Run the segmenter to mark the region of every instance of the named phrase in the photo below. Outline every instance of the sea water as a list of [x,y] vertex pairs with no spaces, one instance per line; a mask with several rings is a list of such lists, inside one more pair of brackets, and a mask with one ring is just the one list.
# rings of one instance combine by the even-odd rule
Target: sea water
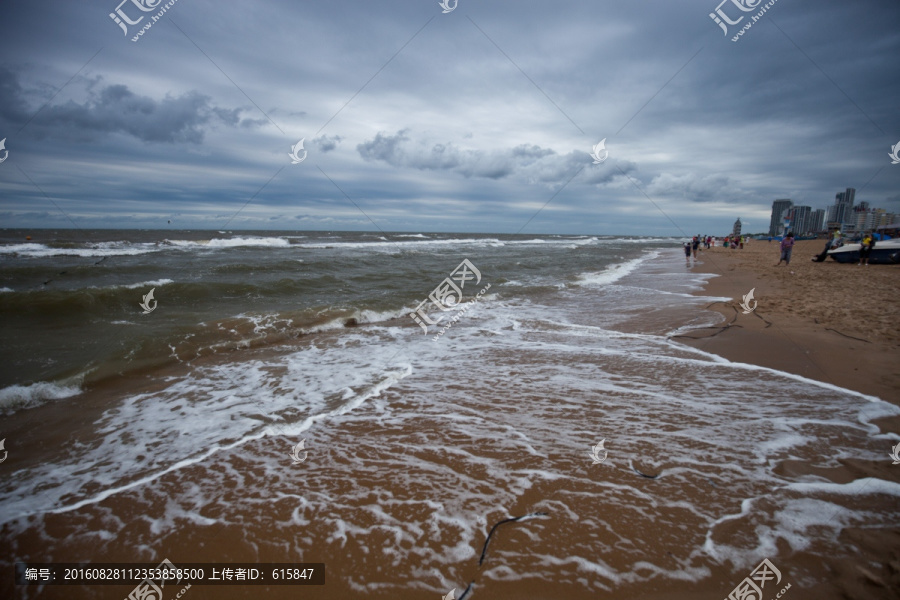
[[[890,437],[870,422],[900,411],[879,399],[773,370],[729,361],[677,343],[671,334],[719,320],[703,308],[711,298],[695,295],[708,276],[686,270],[678,241],[664,238],[294,232],[122,232],[55,233],[27,243],[8,235],[0,251],[3,365],[0,403],[11,461],[0,465],[0,534],[8,561],[97,560],[99,556],[150,562],[167,554],[186,555],[228,538],[231,560],[326,561],[330,580],[357,594],[378,597],[417,590],[428,594],[525,578],[540,586],[563,581],[589,596],[631,585],[702,580],[715,570],[748,571],[761,560],[806,551],[823,557],[852,552],[837,539],[841,528],[896,525],[898,511],[881,511],[885,496],[896,506],[900,485],[872,478],[842,483],[821,475],[789,476],[783,466],[799,460],[825,474],[847,460],[884,460]],[[440,324],[422,328],[410,316],[467,259],[481,277],[464,282],[463,301],[490,287],[437,339]],[[537,512],[548,513],[514,525],[512,537],[493,543],[482,566],[477,562],[488,533],[498,520]],[[425,309],[433,320],[458,314],[428,302]],[[302,439],[309,455],[298,465],[289,452]],[[152,288],[157,305],[149,314],[138,305]],[[590,450],[603,439],[607,454],[598,465]],[[795,570],[793,582],[815,581],[816,573]],[[38,417],[44,428],[26,433],[25,425]]]

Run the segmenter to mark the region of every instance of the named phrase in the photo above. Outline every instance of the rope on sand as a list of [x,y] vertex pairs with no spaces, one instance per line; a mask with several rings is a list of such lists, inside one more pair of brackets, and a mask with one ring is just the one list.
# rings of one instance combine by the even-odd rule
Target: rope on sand
[[[483,550],[479,562],[479,566],[481,566],[485,558],[488,545],[491,538],[499,526],[505,523],[519,521],[526,518],[536,516],[546,516],[550,513],[544,512],[536,512],[525,515],[504,519],[496,523],[492,528],[484,544]],[[458,600],[464,600],[472,589],[475,582],[474,578],[468,585]]]
[[474,583],[474,580],[469,583],[462,595],[460,596],[459,600],[463,600],[467,595],[470,591]]
[[654,479],[658,477],[658,473],[657,475],[651,475],[645,474],[637,470],[636,468],[632,467],[635,472],[639,475],[646,478]]
[[499,526],[505,523],[518,521],[533,516],[547,516],[548,512],[537,512],[517,517],[507,518],[496,523],[491,530],[485,542],[479,562],[479,566],[483,563],[488,545],[491,538]]
[[766,324],[765,328],[772,326],[772,323],[767,320],[758,313],[754,311],[752,314],[753,314],[765,322]]
[[826,331],[833,331],[838,334],[848,338],[868,343],[872,343],[871,341],[864,339],[851,336],[850,336],[839,331],[835,329],[829,328],[825,328]]
[[[718,300],[706,306],[707,309],[714,304],[724,304],[734,310],[734,317],[723,326],[721,327],[703,327],[703,329],[708,329],[719,330],[711,335],[705,335],[701,337],[697,337],[690,335],[671,335],[666,339],[672,339],[682,337],[691,340],[703,340],[715,337],[730,327],[740,327],[740,325],[735,325],[734,322],[737,321],[737,309],[731,304],[726,304],[720,300]],[[694,331],[701,331],[698,329]]]
[[629,464],[634,471],[639,475],[645,478],[654,479],[655,479],[660,475],[658,474],[652,475],[646,474],[640,471],[636,468],[631,460],[629,460]]

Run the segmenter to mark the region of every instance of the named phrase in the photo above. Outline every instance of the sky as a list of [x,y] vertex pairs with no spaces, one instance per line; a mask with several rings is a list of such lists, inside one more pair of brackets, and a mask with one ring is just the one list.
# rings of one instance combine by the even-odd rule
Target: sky
[[[835,193],[854,186],[857,200],[900,214],[900,168],[889,156],[900,135],[900,4],[894,0],[724,0],[498,1],[446,0],[447,13],[438,1],[156,0],[3,0],[0,7],[0,139],[6,138],[0,165],[0,228],[77,228],[338,230],[635,235],[725,235],[739,217],[746,232],[766,232],[773,199],[786,198],[818,209],[834,203]],[[720,27],[709,15],[718,9],[726,19]]]

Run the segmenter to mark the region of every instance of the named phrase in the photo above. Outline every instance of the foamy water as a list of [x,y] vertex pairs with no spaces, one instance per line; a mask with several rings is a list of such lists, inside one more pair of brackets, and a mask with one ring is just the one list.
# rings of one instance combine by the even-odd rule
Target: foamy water
[[[710,276],[686,273],[678,250],[647,248],[564,281],[548,270],[523,271],[495,286],[436,342],[401,312],[369,313],[365,328],[325,328],[309,339],[186,365],[183,374],[162,376],[151,389],[121,397],[47,460],[8,472],[0,484],[0,520],[11,556],[36,535],[50,561],[73,545],[134,549],[128,560],[150,560],[184,527],[241,531],[244,559],[330,560],[330,574],[363,596],[403,589],[432,594],[487,581],[567,581],[592,594],[639,582],[692,581],[710,576],[713,569],[747,569],[784,548],[832,556],[850,552],[836,538],[842,527],[895,525],[897,516],[872,509],[875,497],[900,497],[898,484],[870,478],[839,485],[820,476],[787,477],[778,467],[795,460],[822,469],[837,469],[845,460],[882,461],[897,436],[878,431],[871,420],[900,413],[899,409],[878,399],[778,371],[728,361],[669,339],[675,328],[715,323],[716,316],[700,310],[710,299],[688,294]],[[491,525],[505,517],[547,512],[521,523],[489,548],[483,569],[476,565]],[[86,529],[60,538],[44,525],[49,514],[84,522],[83,514],[102,514]],[[123,529],[123,505],[138,507],[144,527]],[[304,438],[309,459],[293,466],[288,452]],[[604,438],[609,458],[594,466],[589,449]],[[498,276],[484,268],[482,286]]]

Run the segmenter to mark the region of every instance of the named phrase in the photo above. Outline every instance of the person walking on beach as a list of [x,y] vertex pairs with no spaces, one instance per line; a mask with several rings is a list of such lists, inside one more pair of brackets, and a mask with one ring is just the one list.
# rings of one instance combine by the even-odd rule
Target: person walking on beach
[[792,249],[794,242],[793,232],[788,232],[783,238],[780,245],[781,255],[779,262],[774,266],[779,266],[783,260],[786,266],[790,263]]
[[689,242],[684,242],[683,247],[685,255],[686,263],[686,265],[690,265],[691,251],[691,243]]
[[858,265],[864,265],[868,266],[869,262],[869,258],[871,251],[875,246],[875,238],[871,233],[867,233],[862,239],[859,253],[860,257]]
[[744,247],[744,243],[745,239],[744,236],[741,236],[739,241],[740,249],[743,249]]
[[693,259],[696,260],[697,258],[697,254],[700,242],[699,241],[699,237],[695,235],[692,241],[692,249]]

